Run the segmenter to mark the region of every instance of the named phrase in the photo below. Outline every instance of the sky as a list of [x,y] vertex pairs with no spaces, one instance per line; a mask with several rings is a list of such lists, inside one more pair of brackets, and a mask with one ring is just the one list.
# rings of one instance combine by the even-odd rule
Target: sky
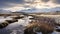
[[[33,11],[37,12],[39,12],[48,11],[46,12],[50,11],[59,10],[60,12],[60,0],[0,0],[0,10],[6,10],[14,12],[19,11],[31,12],[35,12]],[[35,11],[35,10],[36,10],[37,11]]]

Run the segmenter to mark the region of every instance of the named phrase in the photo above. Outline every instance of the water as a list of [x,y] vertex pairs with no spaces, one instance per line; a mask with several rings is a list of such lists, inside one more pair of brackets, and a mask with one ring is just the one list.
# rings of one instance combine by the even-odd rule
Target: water
[[[19,21],[8,25],[6,28],[0,29],[0,34],[24,34],[24,33],[25,25],[26,27],[29,23],[30,22],[31,22],[30,18],[29,20],[30,16],[28,17],[25,16],[24,18],[20,19],[17,20]],[[0,17],[0,22],[4,22],[6,20],[11,20],[13,18],[9,17],[5,18],[4,17]],[[55,31],[51,34],[60,34],[60,32],[57,32]],[[37,34],[43,34],[41,32],[37,32]],[[31,16],[31,18],[32,18],[32,17]],[[60,28],[60,27],[59,26],[59,28]]]
[[6,22],[4,21],[7,20],[12,20],[12,18],[11,17],[7,17],[5,18],[2,16],[0,16],[0,23]]
[[[13,23],[8,25],[6,28],[0,29],[0,33],[2,34],[6,34],[4,33],[9,34],[23,34],[23,32],[25,28],[25,26],[27,26],[31,20],[28,19],[31,17],[26,17],[26,16],[22,19],[18,19],[18,22]],[[4,18],[1,17],[0,21],[1,19],[0,23],[2,20],[4,22],[6,20],[11,20],[13,18],[8,17],[6,18],[2,17]]]

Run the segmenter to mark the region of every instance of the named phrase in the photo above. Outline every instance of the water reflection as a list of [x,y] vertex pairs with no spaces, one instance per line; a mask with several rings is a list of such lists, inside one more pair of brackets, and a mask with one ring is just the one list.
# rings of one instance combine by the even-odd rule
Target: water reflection
[[[10,24],[6,27],[2,29],[0,29],[0,34],[24,34],[24,32],[23,32],[25,28],[25,25],[26,27],[29,23],[30,22],[32,21],[28,18],[33,18],[30,16],[25,16],[24,18],[20,19],[18,19],[18,22],[13,22],[15,23]],[[9,17],[3,18],[5,17],[0,17],[0,22],[5,22],[3,21],[8,20],[13,19]],[[57,32],[55,31],[51,34],[60,34],[60,32]],[[37,32],[37,34],[43,34],[41,32]]]

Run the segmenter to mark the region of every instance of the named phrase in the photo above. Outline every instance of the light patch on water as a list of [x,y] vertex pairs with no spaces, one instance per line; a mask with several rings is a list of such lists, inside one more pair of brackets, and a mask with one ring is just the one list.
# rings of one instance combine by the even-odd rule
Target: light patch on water
[[[10,30],[13,31],[9,34],[23,34],[25,32],[23,32],[25,28],[25,25],[26,27],[29,23],[30,22],[32,21],[29,19],[31,17],[25,17],[22,19],[18,19],[18,22],[13,23],[8,25],[8,26],[5,28]],[[23,26],[20,26],[21,25]]]
[[[60,34],[60,32],[57,32],[55,31],[51,34]],[[35,32],[38,34],[43,34],[40,32]]]
[[60,32],[57,32],[55,31],[51,34],[60,34]]
[[8,25],[6,28],[9,29],[15,28],[21,25],[24,26],[26,26],[30,24],[28,23],[32,21],[28,18],[30,17],[25,17],[22,19],[18,19],[18,22],[13,23]]
[[13,32],[9,34],[17,34],[16,30],[13,30]]
[[4,18],[3,16],[0,16],[0,23],[6,22],[4,21],[7,20],[12,20],[12,18],[8,17]]
[[4,19],[8,20],[12,20],[12,18],[11,17],[7,17]]
[[30,24],[28,23],[32,21],[29,19],[31,17],[24,17],[23,19],[17,20],[19,21],[21,25],[26,26]]
[[0,23],[6,22],[5,21],[5,19],[0,19]]
[[40,32],[35,32],[38,34],[43,34]]
[[5,20],[6,19],[2,16],[0,16],[0,23],[4,22]]

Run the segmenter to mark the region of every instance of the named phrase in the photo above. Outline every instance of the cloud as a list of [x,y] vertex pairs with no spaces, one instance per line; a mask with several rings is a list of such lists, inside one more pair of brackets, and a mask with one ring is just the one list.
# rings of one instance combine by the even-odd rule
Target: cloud
[[34,13],[45,12],[51,12],[56,11],[60,11],[60,7],[54,7],[52,8],[48,8],[50,9],[46,8],[41,9],[33,8],[27,9],[16,11],[19,12],[23,12],[30,13]]
[[[50,3],[50,5],[56,3],[56,4],[60,4],[60,0],[0,0],[0,8],[9,8],[9,7],[14,7],[14,6],[17,6],[18,4],[21,4],[19,5],[20,6],[20,5],[25,5],[23,7],[32,7],[34,5],[36,6],[36,4],[39,4],[40,6],[44,4],[45,6],[49,6],[49,5],[45,5],[50,2],[49,1],[51,1],[52,3]],[[36,2],[37,2],[37,3]],[[40,4],[39,4],[40,3]],[[27,5],[26,5],[27,4]]]
[[0,8],[5,8],[12,7],[18,4],[23,4],[24,2],[24,0],[0,0]]
[[49,0],[40,0],[43,2],[47,2],[51,0]]
[[30,13],[34,13],[45,12],[49,12],[50,10],[46,8],[42,9],[32,8],[28,9],[26,9],[18,11],[16,12],[23,12]]
[[53,3],[60,4],[60,0],[51,0]]
[[39,10],[44,11],[49,10],[47,11],[52,10],[50,8],[58,7],[59,6],[60,8],[60,0],[0,0],[0,10],[2,8],[8,10],[14,11],[21,10],[25,10],[26,12],[26,9],[30,8],[32,9],[27,11],[32,11],[30,10],[35,11],[31,8],[36,8],[35,12],[36,11],[41,11]]
[[60,0],[41,0],[41,1],[46,3],[50,1],[55,4],[60,4]]

